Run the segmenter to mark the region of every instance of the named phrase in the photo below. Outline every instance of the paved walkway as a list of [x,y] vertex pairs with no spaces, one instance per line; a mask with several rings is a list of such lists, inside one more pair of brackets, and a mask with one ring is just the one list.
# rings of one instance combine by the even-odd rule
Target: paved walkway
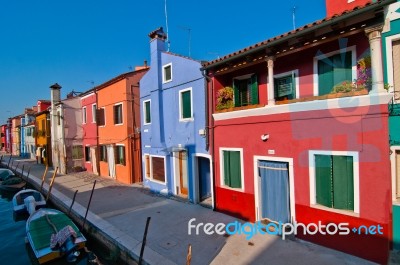
[[[155,194],[140,186],[131,186],[118,183],[109,178],[100,177],[86,172],[81,172],[67,175],[57,175],[50,198],[55,204],[65,210],[69,210],[75,190],[79,190],[71,214],[78,220],[83,220],[86,210],[94,180],[96,180],[96,186],[91,203],[87,221],[89,232],[112,242],[111,249],[117,246],[119,255],[126,255],[137,258],[140,252],[141,242],[147,217],[151,217],[144,257],[147,264],[185,264],[188,245],[192,245],[192,265],[212,264],[217,265],[238,264],[374,264],[359,258],[299,240],[281,240],[278,236],[266,235],[258,235],[247,241],[242,234],[228,237],[215,234],[188,235],[188,223],[190,219],[196,218],[194,224],[201,223],[228,223],[236,220],[235,218],[216,212],[206,208]],[[37,165],[35,161],[15,158],[13,166],[20,162],[17,172],[21,172],[22,164],[25,164],[25,176],[28,167],[31,167],[29,179],[35,187],[39,187],[44,170],[44,165]],[[50,169],[47,174],[43,194],[47,194],[52,173]],[[8,157],[4,157],[3,163],[8,163]]]

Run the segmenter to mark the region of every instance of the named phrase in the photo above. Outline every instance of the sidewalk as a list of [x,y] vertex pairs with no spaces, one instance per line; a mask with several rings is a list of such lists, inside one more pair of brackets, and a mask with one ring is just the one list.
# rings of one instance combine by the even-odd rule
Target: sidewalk
[[[109,247],[125,260],[132,258],[138,259],[145,225],[147,217],[151,217],[147,238],[147,243],[144,253],[144,260],[149,264],[185,264],[188,246],[192,244],[192,265],[212,264],[216,265],[239,264],[374,264],[359,258],[299,240],[281,240],[280,237],[269,235],[258,235],[247,241],[243,235],[236,235],[228,237],[215,234],[207,235],[203,232],[198,235],[188,235],[188,223],[190,219],[196,218],[195,224],[202,223],[228,223],[238,220],[231,217],[200,206],[165,197],[151,192],[147,189],[137,185],[131,186],[118,183],[109,178],[100,177],[86,172],[81,172],[67,175],[57,175],[50,197],[51,201],[61,208],[67,211],[70,207],[75,190],[79,190],[72,211],[72,215],[76,221],[82,222],[93,185],[94,180],[97,180],[85,228],[89,228],[89,233],[100,240],[108,242]],[[31,166],[29,182],[37,188],[40,187],[41,180],[44,170],[44,165],[37,165],[35,161],[15,158],[14,165],[20,160],[18,172],[21,172],[22,164],[25,165],[25,177],[27,173],[27,168]],[[46,176],[46,182],[43,193],[47,194],[48,187],[53,171],[49,170]],[[9,158],[5,157],[2,162],[7,164]]]

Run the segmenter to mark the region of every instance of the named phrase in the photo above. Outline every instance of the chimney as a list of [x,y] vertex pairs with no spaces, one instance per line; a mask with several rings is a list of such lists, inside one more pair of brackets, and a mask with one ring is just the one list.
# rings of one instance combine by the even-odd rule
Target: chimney
[[160,60],[161,56],[161,52],[165,52],[166,50],[166,42],[167,36],[164,32],[162,27],[159,27],[159,28],[155,30],[148,34],[151,40],[150,41],[150,56],[151,62],[150,60],[151,65],[157,69],[159,60]]
[[61,88],[61,86],[57,83],[56,83],[51,86],[50,85],[51,91],[51,104],[53,108],[53,105],[60,102],[61,100],[60,92]]

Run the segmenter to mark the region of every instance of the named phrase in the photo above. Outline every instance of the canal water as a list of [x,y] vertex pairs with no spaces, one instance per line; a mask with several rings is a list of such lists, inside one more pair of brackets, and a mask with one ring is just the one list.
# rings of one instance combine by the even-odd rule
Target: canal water
[[[25,236],[26,238],[25,227],[26,221],[23,217],[20,221],[14,221],[12,206],[12,198],[14,194],[0,190],[0,247],[0,264],[15,265],[21,265],[38,264],[30,247],[30,245],[25,243]],[[88,248],[95,253],[99,260],[99,264],[103,265],[122,264],[112,259],[106,257],[111,255],[107,253],[108,251],[99,244],[90,239],[90,236],[85,235],[88,240]],[[76,263],[68,263],[62,259],[47,263],[45,264],[52,265],[76,264],[79,265],[88,264],[87,259],[81,258],[85,255],[81,254],[81,257]]]

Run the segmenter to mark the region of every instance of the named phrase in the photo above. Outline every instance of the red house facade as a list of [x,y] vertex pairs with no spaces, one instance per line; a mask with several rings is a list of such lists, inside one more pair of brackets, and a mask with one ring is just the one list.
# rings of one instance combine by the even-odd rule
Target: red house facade
[[[383,18],[382,7],[389,1],[378,1],[334,17],[330,17],[279,36],[251,46],[203,65],[203,69],[210,78],[208,85],[210,120],[209,118],[210,151],[215,160],[215,209],[253,222],[261,220],[270,223],[301,223],[307,226],[347,223],[349,235],[315,233],[303,234],[304,229],[297,232],[297,236],[308,240],[380,263],[387,262],[391,236],[391,189],[388,130],[388,106],[391,96],[383,87],[382,54],[380,40]],[[375,233],[363,228],[380,229]]]
[[0,147],[0,151],[5,151],[6,149],[7,144],[6,131],[7,126],[8,125],[4,124],[2,125],[1,126],[1,138],[0,142],[1,146]]
[[326,7],[327,17],[331,17],[335,15],[338,15],[347,10],[349,11],[364,5],[370,4],[377,1],[369,0],[327,0],[326,3]]

